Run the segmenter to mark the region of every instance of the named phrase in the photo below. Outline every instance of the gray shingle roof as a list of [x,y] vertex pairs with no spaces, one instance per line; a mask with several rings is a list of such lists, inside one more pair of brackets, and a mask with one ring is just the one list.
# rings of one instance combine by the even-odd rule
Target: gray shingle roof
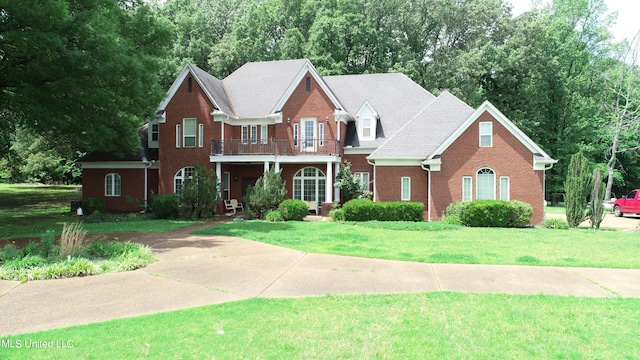
[[[360,141],[356,139],[346,139],[345,145],[355,144],[361,147],[376,147],[382,144],[392,134],[396,132],[411,118],[435,99],[433,95],[418,85],[405,75],[400,73],[349,75],[339,76],[327,76],[323,78],[333,92],[344,106],[346,111],[354,117],[366,100],[373,107],[380,117],[376,139],[372,141]],[[357,131],[353,135],[357,137]]]
[[278,102],[292,83],[295,77],[309,61],[305,59],[289,60],[262,62],[247,63],[224,79],[223,83],[228,96],[232,101],[234,110],[233,114],[239,117],[262,117],[271,113]]
[[407,122],[375,151],[370,155],[369,159],[381,159],[386,158],[390,159],[409,158],[424,159],[430,155],[460,126],[474,113],[474,109],[453,95],[448,92],[444,92],[431,103],[419,111],[414,113],[414,117]]
[[222,112],[229,114],[233,114],[233,108],[226,93],[224,86],[222,81],[211,75],[205,71],[192,64],[190,64],[191,69],[198,78],[202,83],[205,88],[214,99],[216,103],[219,107]]

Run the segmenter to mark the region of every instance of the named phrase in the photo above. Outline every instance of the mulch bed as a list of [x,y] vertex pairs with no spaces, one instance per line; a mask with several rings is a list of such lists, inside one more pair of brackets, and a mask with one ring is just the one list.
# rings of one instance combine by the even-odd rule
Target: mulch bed
[[[94,236],[98,239],[102,239],[104,238],[109,241],[116,239],[121,242],[132,241],[147,234],[145,233],[106,233],[102,234],[89,234],[88,237],[94,237]],[[0,249],[9,244],[16,246],[17,248],[21,248],[28,244],[29,242],[40,243],[40,237],[21,237],[23,238],[1,239],[0,242]],[[59,239],[59,236],[55,237]]]

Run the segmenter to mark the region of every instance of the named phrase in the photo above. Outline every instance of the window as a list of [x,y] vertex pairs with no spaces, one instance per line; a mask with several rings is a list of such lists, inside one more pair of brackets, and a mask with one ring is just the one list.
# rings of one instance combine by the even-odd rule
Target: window
[[243,125],[241,129],[241,140],[242,144],[247,144],[248,142],[249,135],[248,132],[249,130],[247,125]]
[[495,200],[495,175],[494,171],[488,168],[483,168],[478,171],[476,175],[476,200]]
[[183,141],[184,147],[196,147],[196,118],[183,119]]
[[479,125],[479,146],[482,147],[492,147],[492,122],[480,122]]
[[500,176],[500,200],[504,200],[506,201],[510,200],[510,178],[506,176],[502,176],[501,178]]
[[470,176],[463,176],[462,179],[462,201],[471,201],[472,199],[472,177]]
[[298,171],[293,178],[294,182],[293,190],[293,198],[305,201],[314,201],[325,202],[325,188],[326,182],[325,173],[314,167],[307,167]]
[[251,143],[253,144],[257,144],[257,125],[251,125],[250,129],[251,139]]
[[106,175],[105,180],[105,196],[121,196],[121,178],[119,174],[115,173],[111,173]]
[[296,122],[293,127],[293,133],[294,147],[298,145],[298,130],[299,126]]
[[198,145],[199,147],[203,147],[204,145],[204,124],[199,124],[198,127]]
[[181,141],[182,137],[181,130],[181,125],[177,124],[179,125],[176,125],[176,147],[179,148],[181,147]]
[[194,170],[194,168],[192,167],[185,167],[178,171],[174,177],[174,194],[179,195],[180,195],[181,192],[183,187],[184,181],[184,180],[192,178]]
[[151,127],[151,137],[150,135],[151,141],[155,142],[159,141],[159,124],[157,123],[152,123],[150,129]]
[[410,177],[402,177],[401,180],[401,200],[404,201],[409,201],[411,192],[410,189]]
[[260,143],[263,144],[267,144],[268,140],[268,126],[266,125],[261,125],[261,130]]
[[188,80],[188,92],[191,93],[192,91],[192,79],[193,81],[192,77],[189,77]]
[[364,118],[360,120],[360,134],[361,140],[374,140],[375,136],[374,135],[373,120],[370,118]]
[[306,91],[307,93],[311,91],[311,81],[310,77],[306,77],[305,81],[305,85]]
[[360,179],[361,185],[361,190],[368,191],[369,191],[370,175],[368,172],[356,172],[355,171],[354,176]]
[[319,123],[318,126],[318,143],[320,146],[324,146],[324,123]]
[[222,183],[223,192],[222,194],[223,200],[229,200],[230,198],[230,173],[228,172],[224,172],[223,177],[223,185]]

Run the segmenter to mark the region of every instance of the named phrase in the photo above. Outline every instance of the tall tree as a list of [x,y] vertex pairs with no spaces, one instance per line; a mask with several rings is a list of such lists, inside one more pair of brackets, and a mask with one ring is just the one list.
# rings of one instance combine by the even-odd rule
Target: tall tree
[[169,38],[168,28],[154,17],[148,6],[141,0],[128,1],[118,0],[23,0],[19,1],[1,1],[0,7],[0,117],[11,116],[22,126],[42,136],[51,144],[70,144],[78,150],[130,151],[141,146],[136,131],[147,115],[151,115],[157,103],[164,96],[156,81],[160,63],[159,59]]
[[566,196],[565,194],[566,215],[569,226],[576,227],[586,219],[585,211],[587,207],[588,198],[591,188],[591,174],[589,170],[589,162],[582,152],[578,152],[571,157],[568,170],[565,186]]

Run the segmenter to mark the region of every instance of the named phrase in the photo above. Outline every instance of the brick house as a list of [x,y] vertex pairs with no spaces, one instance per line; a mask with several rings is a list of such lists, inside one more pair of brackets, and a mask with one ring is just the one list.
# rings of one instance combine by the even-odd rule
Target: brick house
[[340,201],[339,190],[334,187],[334,179],[344,160],[349,161],[353,172],[364,180],[376,201],[417,201],[425,203],[425,220],[439,219],[449,203],[465,200],[486,199],[513,199],[530,203],[534,209],[534,224],[543,221],[545,171],[556,162],[488,101],[475,110],[447,91],[436,97],[401,73],[335,76],[320,76],[309,60],[293,60],[247,63],[222,81],[189,63],[184,67],[159,106],[157,116],[146,125],[142,134],[143,150],[135,156],[119,159],[102,156],[88,157],[83,161],[83,198],[98,197],[106,201],[108,211],[136,210],[121,198],[147,199],[153,194],[179,194],[182,182],[196,163],[214,169],[222,183],[222,198],[241,200],[247,188],[270,167],[281,170],[290,197],[316,203],[320,212],[326,215],[332,203]]

